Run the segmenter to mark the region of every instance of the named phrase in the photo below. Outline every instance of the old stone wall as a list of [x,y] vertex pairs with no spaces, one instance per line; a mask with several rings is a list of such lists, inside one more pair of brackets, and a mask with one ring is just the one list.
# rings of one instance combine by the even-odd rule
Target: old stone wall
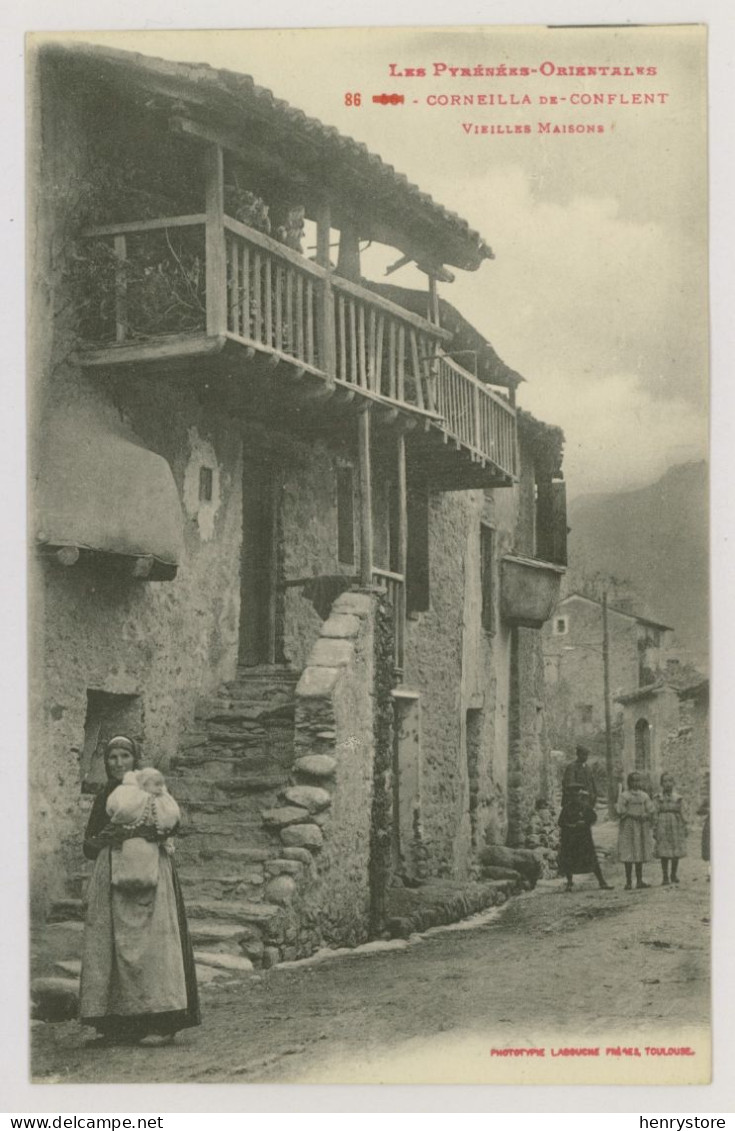
[[705,699],[680,699],[678,726],[664,737],[660,757],[660,772],[672,773],[675,781],[675,789],[684,796],[688,814],[692,817],[708,795],[707,778],[710,760],[709,737],[709,716],[708,703]]
[[[337,457],[322,444],[294,443],[290,448],[288,461],[283,463],[281,473],[281,511],[282,571],[284,580],[343,574],[347,578],[355,578],[360,566],[340,564],[338,557],[337,498]],[[285,661],[298,670],[305,665],[311,648],[320,631],[322,620],[301,588],[286,588],[285,595],[283,651]],[[358,537],[355,531],[356,563]],[[355,502],[354,514],[359,513]]]
[[370,926],[370,863],[375,743],[375,629],[378,595],[369,593],[347,593],[338,598],[309,659],[296,691],[295,770],[300,777],[318,782],[331,793],[331,801],[323,819],[323,843],[317,854],[318,881],[304,896],[306,914],[316,918],[324,942],[333,945],[355,945],[367,939]]
[[[83,563],[69,569],[30,557],[31,648],[31,786],[34,805],[32,844],[34,906],[42,911],[49,895],[59,893],[65,874],[75,869],[88,800],[80,797],[80,757],[84,736],[88,691],[131,697],[146,761],[161,763],[175,750],[180,728],[199,692],[232,674],[235,659],[240,518],[239,435],[231,422],[215,411],[206,411],[184,390],[166,385],[132,388],[89,375],[75,363],[75,300],[68,275],[75,240],[74,218],[83,196],[87,154],[84,114],[72,90],[56,91],[50,78],[41,104],[36,86],[31,97],[36,107],[33,151],[43,143],[44,163],[38,162],[32,209],[38,228],[32,272],[34,338],[29,373],[32,436],[30,484],[34,484],[43,455],[43,437],[59,409],[75,408],[86,426],[101,428],[123,417],[152,449],[168,458],[183,504],[185,553],[175,582],[151,583],[126,579],[100,565]],[[205,464],[213,469],[212,502],[199,504],[199,467]]]

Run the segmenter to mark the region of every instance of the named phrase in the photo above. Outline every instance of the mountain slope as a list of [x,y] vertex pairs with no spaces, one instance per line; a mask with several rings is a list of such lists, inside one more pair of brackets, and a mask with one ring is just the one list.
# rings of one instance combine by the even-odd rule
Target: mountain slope
[[600,573],[628,579],[645,604],[642,612],[675,628],[677,644],[687,648],[700,663],[706,663],[708,647],[708,470],[705,461],[671,467],[656,483],[632,491],[580,497],[570,502],[569,515],[569,588],[582,588],[585,577]]

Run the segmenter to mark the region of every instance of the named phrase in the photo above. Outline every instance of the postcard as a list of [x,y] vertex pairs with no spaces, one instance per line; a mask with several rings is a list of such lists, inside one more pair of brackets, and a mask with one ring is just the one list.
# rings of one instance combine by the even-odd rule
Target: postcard
[[28,39],[29,324],[31,1080],[37,1084],[707,1084],[711,1078],[708,493],[707,33],[704,26],[369,28],[31,34]]

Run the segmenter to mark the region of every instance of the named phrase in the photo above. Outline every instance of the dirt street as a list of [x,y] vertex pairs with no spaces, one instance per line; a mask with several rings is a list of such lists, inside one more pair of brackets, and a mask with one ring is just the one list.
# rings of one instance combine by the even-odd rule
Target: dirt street
[[[33,1072],[36,1082],[421,1082],[492,1082],[501,1059],[491,1057],[489,1049],[554,1043],[676,1045],[706,1024],[709,1006],[709,886],[701,860],[683,860],[680,886],[663,889],[656,862],[647,867],[651,890],[624,892],[621,866],[609,868],[615,891],[599,891],[592,878],[583,878],[573,893],[563,894],[561,881],[549,881],[475,922],[436,930],[416,941],[387,944],[391,949],[277,968],[235,980],[213,981],[203,988],[204,1021],[201,1029],[180,1034],[174,1047],[95,1049],[83,1045],[88,1034],[75,1023],[33,1025]],[[629,1069],[653,1071],[645,1057]],[[580,1071],[593,1071],[586,1060]]]

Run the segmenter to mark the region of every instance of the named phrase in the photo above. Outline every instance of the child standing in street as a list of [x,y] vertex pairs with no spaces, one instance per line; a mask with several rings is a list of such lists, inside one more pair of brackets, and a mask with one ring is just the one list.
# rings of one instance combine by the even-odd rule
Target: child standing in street
[[635,864],[636,888],[641,889],[650,887],[643,880],[643,864],[653,859],[653,846],[652,825],[656,810],[653,802],[644,789],[642,777],[638,772],[632,772],[627,779],[627,790],[623,791],[621,786],[616,807],[620,818],[618,840],[618,857],[624,864],[626,877],[625,890],[631,890],[633,868]]
[[679,883],[678,872],[679,859],[687,854],[686,844],[687,830],[682,796],[674,791],[674,780],[671,774],[663,773],[660,779],[660,791],[655,798],[656,813],[654,829],[655,853],[661,862],[663,886]]

